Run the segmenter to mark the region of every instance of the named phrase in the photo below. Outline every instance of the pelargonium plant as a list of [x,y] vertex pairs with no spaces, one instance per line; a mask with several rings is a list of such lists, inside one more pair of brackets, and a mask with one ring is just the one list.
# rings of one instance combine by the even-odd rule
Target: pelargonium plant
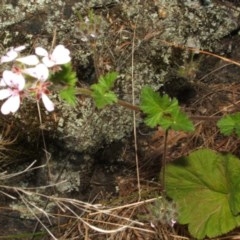
[[71,62],[70,51],[62,45],[57,45],[54,50],[50,53],[45,49],[41,47],[35,48],[35,53],[27,56],[20,56],[21,52],[27,47],[21,46],[15,48],[11,48],[5,55],[1,57],[0,64],[8,63],[12,63],[11,70],[4,70],[2,74],[2,78],[0,80],[0,100],[7,100],[2,104],[1,109],[2,114],[6,115],[11,113],[15,113],[19,108],[22,101],[24,97],[29,97],[33,95],[38,102],[41,99],[46,110],[50,112],[54,110],[54,104],[47,95],[50,95],[49,86],[51,85],[51,81],[49,80],[49,76],[57,71],[62,70],[58,66]]

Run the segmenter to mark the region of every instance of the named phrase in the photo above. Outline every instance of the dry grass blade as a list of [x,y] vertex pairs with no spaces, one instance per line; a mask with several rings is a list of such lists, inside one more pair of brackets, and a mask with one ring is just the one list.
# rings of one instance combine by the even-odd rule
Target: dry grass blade
[[35,165],[36,161],[33,161],[31,164],[22,171],[20,171],[16,173],[8,174],[5,170],[5,172],[0,173],[0,180],[3,180],[1,181],[16,177],[20,175],[25,174],[27,172],[35,170],[41,168],[46,167],[43,165],[35,167],[32,167]]
[[[20,195],[22,201],[25,205],[34,218],[36,219],[47,232],[52,238],[52,239],[57,240],[57,239],[50,230],[35,213],[32,209],[33,205],[35,208],[36,206],[32,204],[29,205],[29,201],[23,196]],[[44,215],[45,213],[47,217],[48,215],[49,214],[45,212]],[[39,210],[39,208],[36,209]],[[49,217],[48,218],[49,220]]]

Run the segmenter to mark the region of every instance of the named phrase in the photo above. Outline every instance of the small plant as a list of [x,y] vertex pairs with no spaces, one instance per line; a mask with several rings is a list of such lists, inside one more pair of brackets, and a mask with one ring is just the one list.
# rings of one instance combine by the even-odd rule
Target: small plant
[[185,60],[182,66],[180,66],[177,72],[177,76],[189,80],[191,83],[196,77],[197,71],[198,71],[201,60],[201,58],[197,60],[194,59],[195,54],[192,51],[190,54],[190,59],[188,60],[185,59]]
[[160,177],[163,190],[165,189],[165,174],[166,156],[167,146],[168,130],[171,129],[178,131],[182,130],[183,131],[193,131],[194,127],[192,122],[187,116],[184,112],[182,112],[179,106],[177,99],[170,99],[168,95],[161,96],[155,92],[149,87],[145,87],[142,89],[141,96],[140,109],[146,114],[145,121],[146,125],[152,127],[161,126],[165,130],[164,141],[164,147],[162,159],[162,173],[163,171],[162,177]]
[[89,11],[87,15],[83,18],[77,11],[76,15],[78,16],[79,22],[79,28],[78,30],[81,37],[81,40],[84,42],[88,42],[93,43],[97,39],[103,35],[103,27],[105,23],[101,17],[96,15],[93,11]]
[[154,225],[159,222],[162,224],[166,225],[170,225],[172,228],[176,222],[177,217],[178,213],[177,208],[175,203],[166,199],[162,197],[160,197],[155,200],[155,202],[148,208],[150,212],[150,213],[148,216],[149,219],[151,219],[151,223]]

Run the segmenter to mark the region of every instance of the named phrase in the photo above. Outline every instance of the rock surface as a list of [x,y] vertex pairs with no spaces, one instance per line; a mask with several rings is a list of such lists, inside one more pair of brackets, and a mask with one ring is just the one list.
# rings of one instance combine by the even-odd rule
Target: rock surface
[[[1,55],[5,52],[8,47],[27,44],[29,51],[36,46],[42,46],[47,47],[51,46],[54,32],[56,30],[56,42],[65,44],[72,52],[74,66],[78,74],[80,84],[88,85],[96,80],[99,75],[115,69],[119,72],[119,79],[114,89],[123,100],[132,101],[132,88],[133,84],[137,103],[140,90],[144,84],[149,84],[157,90],[167,79],[169,73],[177,70],[191,54],[181,46],[199,49],[221,52],[223,47],[219,43],[221,39],[239,29],[239,9],[235,8],[230,3],[221,4],[217,1],[210,1],[210,4],[203,4],[198,0],[190,1],[176,0],[166,1],[162,0],[148,1],[133,0],[119,1],[110,0],[82,1],[68,0],[64,1],[36,0],[27,1],[23,0],[15,1],[2,1],[0,13],[1,23],[0,27]],[[103,110],[96,110],[91,99],[79,98],[79,105],[73,108],[62,102],[56,96],[55,100],[57,108],[55,120],[50,116],[43,117],[45,127],[52,138],[59,146],[71,151],[95,153],[102,145],[122,139],[132,131],[133,120],[131,111],[116,106],[108,107]],[[28,135],[32,137],[39,128],[38,118],[33,116],[37,112],[29,107],[27,112],[23,110],[16,116],[25,127]],[[94,16],[93,22],[88,23],[85,21],[91,10]],[[4,125],[5,118],[3,118],[1,125]],[[33,127],[28,129],[30,122]]]
[[[27,52],[31,53],[36,45],[50,49],[56,30],[56,44],[62,43],[71,50],[74,67],[78,75],[79,85],[87,87],[97,81],[98,76],[109,71],[119,71],[119,76],[114,89],[120,98],[132,102],[132,86],[138,103],[140,90],[147,83],[157,90],[164,84],[166,91],[180,100],[189,96],[185,91],[191,88],[191,81],[195,81],[196,73],[200,68],[202,78],[208,70],[208,64],[216,69],[220,61],[202,58],[196,49],[202,49],[239,60],[238,32],[240,28],[240,9],[231,1],[214,0],[210,1],[188,0],[145,0],[47,0],[2,0],[0,4],[0,55],[4,54],[9,47],[27,44]],[[127,188],[138,185],[134,182],[130,186],[128,175],[135,181],[129,171],[135,168],[135,154],[129,142],[124,147],[119,142],[132,133],[133,127],[132,112],[119,106],[110,106],[97,111],[91,99],[79,96],[77,105],[73,107],[61,101],[56,94],[51,97],[56,105],[55,113],[48,113],[42,108],[42,124],[40,124],[36,104],[24,101],[18,113],[13,116],[0,116],[0,127],[4,139],[17,139],[15,144],[9,146],[15,151],[11,152],[1,149],[0,167],[4,181],[2,185],[18,187],[34,187],[37,193],[62,196],[85,201],[94,201],[99,197],[106,198],[106,189],[111,187],[111,193],[116,194],[116,180],[123,179]],[[18,233],[35,229],[28,220],[16,221],[12,216],[8,222],[3,217],[1,223],[4,227],[4,234]],[[160,168],[159,157],[162,153],[162,142],[156,142],[156,149],[161,149],[156,157],[150,157],[149,171],[153,180]],[[11,179],[4,179],[4,172],[17,173],[24,170],[35,158],[38,166],[46,163],[44,168],[31,171]],[[21,199],[13,202],[10,207],[11,210],[16,209],[19,216],[33,218]],[[47,202],[34,193],[26,197],[41,209],[45,208]],[[227,82],[235,77],[238,82],[239,68],[230,71],[226,68],[222,78]],[[1,202],[9,208],[9,198],[1,193]],[[51,212],[55,206],[53,200],[45,210]],[[47,149],[42,142],[41,129],[43,128]],[[54,189],[46,189],[41,186],[51,186],[58,183]],[[92,22],[85,21],[93,15]],[[0,72],[4,69],[5,65],[0,65]],[[141,122],[141,118],[137,115],[137,123]],[[215,109],[218,102],[214,101],[215,105],[210,107]],[[147,161],[142,166],[147,169]],[[16,214],[12,211],[9,216]],[[187,48],[194,48],[192,52]],[[127,151],[128,157],[124,156]]]

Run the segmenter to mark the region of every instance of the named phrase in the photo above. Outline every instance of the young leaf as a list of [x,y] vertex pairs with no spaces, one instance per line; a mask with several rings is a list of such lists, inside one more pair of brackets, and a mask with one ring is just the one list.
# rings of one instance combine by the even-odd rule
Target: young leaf
[[98,83],[96,84],[94,84],[90,87],[92,91],[93,91],[92,96],[98,108],[102,108],[107,105],[110,104],[116,103],[118,99],[115,93],[109,90],[112,88],[117,77],[118,76],[116,72],[111,72],[103,76],[101,76]]
[[62,99],[69,103],[69,104],[74,106],[76,103],[76,92],[75,87],[70,87],[72,86],[65,88],[63,88],[62,91],[61,89],[59,94]]
[[236,114],[231,114],[227,115],[222,118],[217,122],[217,126],[220,128],[220,132],[225,135],[228,136],[233,133],[235,132],[239,138],[240,136],[240,113],[234,113]]
[[207,237],[212,238],[226,233],[240,225],[240,215],[237,214],[240,212],[239,206],[240,202],[240,160],[230,154],[225,156],[208,149],[201,149],[191,153],[188,157],[184,157],[166,166],[166,189],[167,195],[173,199],[177,204],[179,211],[178,222],[182,224],[188,224],[189,231],[194,238],[201,239]]
[[60,66],[60,70],[55,72],[55,73],[51,75],[50,80],[51,81],[55,84],[62,84],[70,86],[75,86],[77,79],[75,71],[73,71],[71,63],[68,63]]
[[177,105],[178,105],[176,98],[171,101],[167,95],[161,96],[155,92],[149,87],[144,87],[142,90],[140,98],[141,100],[140,105],[140,109],[147,115],[145,121],[146,124],[151,127],[154,127],[158,125],[161,125],[162,120],[164,123],[162,127],[166,129],[166,128],[170,127],[172,121],[171,120],[171,110],[174,111],[178,110],[177,109]]
[[194,126],[192,122],[184,112],[180,111],[180,108],[179,110],[172,113],[173,117],[173,122],[171,128],[174,130],[178,131],[180,130],[188,132],[194,131]]
[[117,78],[118,74],[115,72],[110,72],[103,76],[100,76],[99,80],[97,84],[93,84],[91,87],[91,89],[95,90],[96,89],[100,91],[101,92],[106,92],[110,90],[114,85],[114,83]]
[[77,80],[76,74],[75,71],[72,70],[72,66],[71,63],[69,63],[60,66],[60,70],[51,75],[50,80],[51,81],[55,84],[52,85],[57,89],[59,89],[60,86],[59,94],[61,98],[69,103],[69,104],[74,105],[76,104],[75,87]]
[[148,126],[153,127],[160,125],[165,129],[171,128],[175,130],[193,131],[194,127],[191,121],[190,121],[185,113],[181,112],[178,102],[175,98],[171,99],[166,95],[161,96],[155,92],[149,87],[144,87],[142,90],[140,100],[141,98],[140,109],[147,115],[145,121]]
[[110,91],[105,93],[98,91],[94,91],[92,95],[92,96],[95,101],[96,106],[100,109],[106,106],[107,105],[109,105],[117,102],[117,97],[114,92]]

